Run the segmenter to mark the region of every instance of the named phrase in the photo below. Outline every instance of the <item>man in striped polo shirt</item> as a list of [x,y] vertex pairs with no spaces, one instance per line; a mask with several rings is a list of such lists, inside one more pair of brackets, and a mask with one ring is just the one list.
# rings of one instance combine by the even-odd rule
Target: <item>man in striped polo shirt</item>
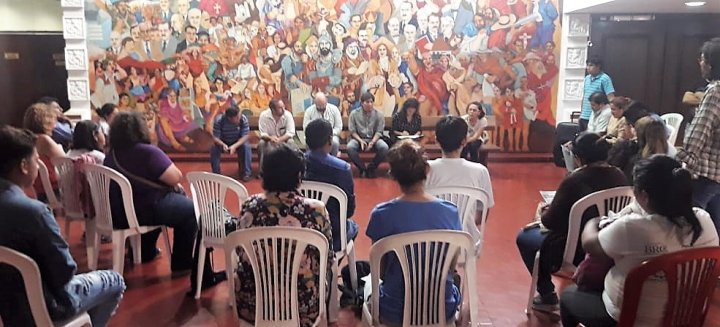
[[609,101],[613,100],[615,90],[611,79],[609,75],[602,71],[602,61],[597,57],[590,57],[586,63],[587,67],[586,68],[588,75],[585,76],[584,83],[584,89],[582,101],[582,107],[579,124],[581,131],[586,131],[592,111],[589,98],[594,93],[601,92],[607,95]]
[[228,108],[222,116],[214,122],[213,132],[214,144],[211,149],[211,164],[213,173],[220,174],[221,172],[220,164],[221,154],[225,152],[232,154],[237,154],[239,171],[243,171],[242,180],[246,182],[252,179],[251,153],[251,149],[248,142],[249,128],[249,123],[246,117],[240,113],[237,107],[233,106]]

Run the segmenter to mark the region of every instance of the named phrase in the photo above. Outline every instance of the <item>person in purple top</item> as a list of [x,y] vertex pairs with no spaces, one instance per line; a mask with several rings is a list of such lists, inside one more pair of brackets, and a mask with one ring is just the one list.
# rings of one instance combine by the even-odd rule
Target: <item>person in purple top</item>
[[[173,228],[173,246],[171,262],[171,271],[177,272],[190,270],[193,266],[192,255],[193,242],[198,228],[192,200],[180,193],[173,191],[180,188],[182,173],[162,150],[150,143],[148,127],[144,119],[138,112],[119,113],[112,122],[110,136],[110,150],[104,162],[105,166],[116,170],[128,178],[132,187],[135,210],[140,225],[163,225]],[[114,183],[109,191],[114,228],[127,228],[123,203],[119,188]],[[156,230],[142,235],[142,261],[146,262],[154,259],[159,253],[156,244],[160,231]]]

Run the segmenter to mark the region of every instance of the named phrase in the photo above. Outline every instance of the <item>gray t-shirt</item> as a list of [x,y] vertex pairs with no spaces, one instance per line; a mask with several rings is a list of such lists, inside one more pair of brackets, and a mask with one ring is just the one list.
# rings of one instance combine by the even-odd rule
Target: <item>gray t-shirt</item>
[[372,139],[376,134],[381,136],[385,128],[385,121],[383,116],[379,111],[374,109],[369,113],[365,113],[362,108],[352,112],[349,117],[348,128],[351,133],[356,133],[363,139]]

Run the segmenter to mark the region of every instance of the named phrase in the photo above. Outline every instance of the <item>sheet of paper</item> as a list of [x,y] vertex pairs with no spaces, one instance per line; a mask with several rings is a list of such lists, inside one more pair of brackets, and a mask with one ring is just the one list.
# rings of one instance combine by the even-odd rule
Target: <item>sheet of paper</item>
[[543,199],[544,202],[548,204],[550,204],[555,196],[556,191],[540,191],[540,194]]

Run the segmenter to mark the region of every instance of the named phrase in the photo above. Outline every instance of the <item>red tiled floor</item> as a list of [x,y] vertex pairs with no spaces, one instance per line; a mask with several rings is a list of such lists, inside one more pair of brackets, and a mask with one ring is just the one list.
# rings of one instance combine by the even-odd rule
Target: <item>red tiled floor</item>
[[[515,237],[520,228],[529,221],[540,199],[538,191],[555,189],[566,171],[546,163],[490,163],[490,170],[494,189],[496,204],[490,212],[482,257],[478,263],[477,285],[479,294],[481,319],[480,323],[485,326],[558,326],[547,317],[528,319],[523,312],[529,288],[530,277],[522,263],[515,247]],[[167,255],[163,254],[161,258],[151,263],[135,266],[130,263],[126,264],[125,276],[128,287],[118,312],[111,322],[111,326],[235,326],[235,320],[228,304],[227,288],[225,283],[203,292],[200,300],[196,301],[184,295],[189,289],[189,276],[171,278]],[[370,211],[377,203],[391,199],[398,194],[398,189],[390,179],[379,178],[374,180],[356,179],[357,210],[354,217],[360,226],[361,232],[356,241],[358,259],[367,259],[371,243],[364,233]],[[80,227],[74,224],[72,232],[72,251],[82,270],[86,270],[85,251],[80,242]],[[720,326],[720,292],[716,292],[706,326]],[[109,247],[105,246],[100,256],[99,268],[111,268],[111,255]],[[209,170],[209,164],[181,163],[180,168],[185,172],[196,170]],[[251,194],[261,191],[260,180],[254,180],[245,184]],[[230,176],[238,177],[237,167],[231,163],[224,163],[223,167]],[[224,263],[221,254],[215,254],[215,269],[223,269]],[[229,201],[228,207],[232,212],[237,206],[236,201]],[[565,283],[558,279],[558,285]]]

